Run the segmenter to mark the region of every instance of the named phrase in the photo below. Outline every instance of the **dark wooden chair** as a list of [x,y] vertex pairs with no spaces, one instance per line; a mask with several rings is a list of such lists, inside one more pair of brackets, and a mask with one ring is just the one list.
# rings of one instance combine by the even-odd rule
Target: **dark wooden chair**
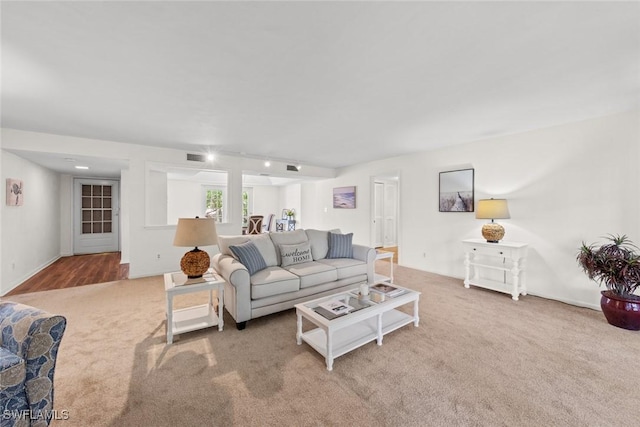
[[262,232],[262,226],[263,216],[261,215],[253,215],[249,217],[248,224],[247,234],[261,234]]

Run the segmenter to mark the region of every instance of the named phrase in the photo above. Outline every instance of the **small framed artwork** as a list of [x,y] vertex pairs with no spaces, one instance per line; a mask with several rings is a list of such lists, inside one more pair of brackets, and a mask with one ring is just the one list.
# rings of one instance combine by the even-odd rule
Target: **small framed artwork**
[[454,171],[440,172],[439,177],[439,212],[474,212],[474,169],[464,169]]
[[18,179],[6,178],[6,205],[11,206],[19,206],[23,205],[23,181]]
[[339,187],[333,189],[333,208],[346,209],[356,209],[356,186],[350,186],[348,187]]

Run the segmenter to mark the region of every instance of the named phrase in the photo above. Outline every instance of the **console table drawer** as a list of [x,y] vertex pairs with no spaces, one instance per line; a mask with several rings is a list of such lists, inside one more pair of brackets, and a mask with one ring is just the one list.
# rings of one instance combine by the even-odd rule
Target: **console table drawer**
[[509,248],[497,247],[495,248],[483,246],[473,246],[469,249],[475,254],[511,258],[512,256],[512,250]]

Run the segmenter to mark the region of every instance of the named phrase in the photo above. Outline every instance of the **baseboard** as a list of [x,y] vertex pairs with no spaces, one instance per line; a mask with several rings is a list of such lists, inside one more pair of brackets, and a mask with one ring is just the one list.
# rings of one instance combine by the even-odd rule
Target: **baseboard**
[[5,295],[35,275],[55,262],[61,258],[61,255],[59,255],[44,263],[35,269],[31,272],[24,275],[11,284],[9,289],[3,290],[3,295]]
[[532,295],[538,297],[556,301],[575,306],[580,307],[592,309],[597,311],[601,311],[601,308],[599,304],[592,304],[577,300],[554,297],[540,293],[535,292],[531,292],[527,289],[528,295]]
[[[533,291],[533,292],[528,288],[526,294],[542,298],[560,302],[574,306],[592,309],[597,311],[601,311],[601,308],[599,304],[593,304],[582,301],[572,299],[560,298],[556,296],[550,296],[550,295]],[[421,270],[430,273],[453,278],[464,282],[464,277],[452,276],[433,271]]]

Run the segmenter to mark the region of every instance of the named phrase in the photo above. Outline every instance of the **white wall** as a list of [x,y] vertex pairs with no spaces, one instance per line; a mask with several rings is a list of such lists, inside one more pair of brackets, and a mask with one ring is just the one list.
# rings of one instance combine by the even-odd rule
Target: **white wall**
[[[400,170],[400,209],[399,260],[402,265],[459,278],[464,276],[462,247],[460,241],[467,238],[479,238],[483,220],[476,220],[473,213],[438,213],[438,172],[470,167],[475,169],[475,200],[492,197],[504,197],[508,199],[512,219],[499,221],[506,229],[505,240],[528,242],[530,246],[527,270],[527,281],[529,293],[575,304],[598,308],[600,289],[581,272],[574,259],[581,241],[592,242],[609,233],[625,234],[640,244],[640,206],[638,189],[640,185],[640,112],[634,112],[616,115],[519,134],[469,143],[450,148],[398,157],[347,168],[340,171],[337,178],[303,186],[303,207],[307,228],[337,228],[354,232],[354,241],[369,244],[371,226],[370,177],[394,170]],[[353,210],[331,208],[332,187],[357,185],[357,208]]]
[[69,256],[73,255],[74,232],[73,227],[73,176],[61,173],[60,178],[60,256]]
[[[4,150],[2,156],[2,184],[3,191],[1,203],[1,241],[2,251],[0,295],[4,294],[58,258],[60,253],[60,233],[61,215],[59,175]],[[6,198],[6,188],[4,184],[7,178],[22,179],[24,186],[24,200],[22,206],[7,206],[5,202]]]
[[[166,220],[160,225],[149,220],[146,206],[166,193],[166,178],[155,180],[149,178],[150,165],[164,164],[170,167],[202,169],[202,165],[186,161],[186,151],[114,142],[1,128],[2,148],[69,155],[90,156],[121,160],[126,159],[129,163],[129,169],[121,172],[121,233],[122,261],[130,263],[129,274],[131,278],[154,275],[179,269],[179,262],[185,249],[171,246],[176,226],[166,224]],[[242,171],[252,171],[258,174],[267,172],[275,176],[298,176],[297,172],[286,172],[286,163],[272,161],[268,171],[261,160],[218,155],[211,169],[228,171],[229,187],[228,201],[229,205],[229,223],[219,224],[218,234],[239,234],[241,230],[241,207]],[[335,176],[335,170],[310,166],[305,166],[305,175],[320,178],[331,178]],[[60,225],[60,207],[56,205],[56,223],[49,226],[56,234],[56,254],[60,254],[60,240],[58,232]],[[7,161],[3,158],[3,164],[10,163],[12,168],[19,168],[22,158],[12,155]],[[29,236],[28,244],[34,246],[39,244],[40,239],[36,236]],[[2,251],[2,265],[9,259],[6,250]],[[3,214],[2,240],[5,239],[5,218]],[[204,248],[212,253],[216,252],[215,247]],[[3,292],[10,290],[3,280]],[[10,155],[5,150],[4,155]]]
[[[591,242],[608,233],[625,233],[640,245],[640,203],[637,190],[640,185],[640,113],[636,111],[531,132],[474,142],[450,148],[398,157],[346,168],[336,176],[332,170],[306,167],[304,172],[323,180],[279,189],[282,207],[294,207],[304,228],[339,228],[346,232],[354,232],[355,243],[369,244],[371,233],[371,176],[399,175],[399,262],[407,266],[460,278],[463,274],[461,239],[479,237],[483,220],[476,220],[473,213],[438,213],[438,173],[472,166],[475,170],[475,199],[500,196],[508,198],[512,219],[499,221],[506,227],[506,240],[527,242],[531,245],[527,275],[529,293],[587,306],[597,307],[600,289],[583,275],[574,259],[582,239]],[[158,189],[146,181],[148,161],[189,167],[182,151],[5,129],[1,129],[3,148],[129,159],[129,171],[123,171],[121,184],[123,258],[128,254],[131,278],[152,275],[177,269],[184,249],[171,246],[176,226],[155,226],[145,221],[146,197]],[[60,252],[60,208],[56,199],[46,203],[55,205],[53,215],[45,215],[47,230],[23,235],[17,252],[8,245],[18,238],[12,211],[3,206],[0,212],[2,224],[2,291],[10,288],[7,267],[15,255],[18,264],[34,259],[33,250],[42,251],[52,242],[55,249],[32,267],[48,262]],[[230,222],[219,226],[219,235],[240,233],[242,171],[260,171],[262,161],[219,156],[215,169],[229,171]],[[44,188],[59,177],[33,165],[23,168],[24,160],[5,151],[2,156],[2,174],[5,178],[17,171],[34,171]],[[357,209],[332,209],[332,187],[357,186]],[[28,208],[22,212],[41,213],[47,210]],[[31,176],[26,183],[28,197],[32,182]]]
[[197,182],[193,182],[180,180],[167,180],[167,192],[165,198],[169,200],[167,215],[167,224],[177,224],[179,218],[187,218],[204,217],[204,199],[203,184]]
[[279,198],[280,190],[278,186],[256,185],[251,187],[253,190],[253,213],[256,215],[263,215],[265,223],[268,219],[269,214],[274,214],[273,229],[275,229],[275,219],[281,218],[282,207]]
[[130,240],[131,236],[130,231],[130,212],[131,198],[132,196],[130,192],[131,187],[129,170],[121,170],[120,189],[120,235],[121,257],[121,264],[126,264],[130,263]]
[[167,225],[169,217],[168,206],[168,186],[167,173],[162,171],[148,170],[146,178],[146,204],[145,208],[146,212],[146,223],[150,225]]
[[302,184],[297,183],[280,187],[280,198],[281,205],[280,216],[282,216],[282,209],[294,209],[295,211],[296,229],[305,228],[304,217],[304,211],[302,208]]

